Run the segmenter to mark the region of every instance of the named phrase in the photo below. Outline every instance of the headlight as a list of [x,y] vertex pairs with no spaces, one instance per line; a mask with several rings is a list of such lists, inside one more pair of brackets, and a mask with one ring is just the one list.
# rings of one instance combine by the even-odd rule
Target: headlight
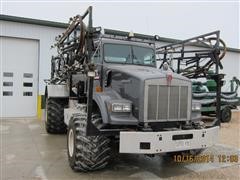
[[199,103],[193,102],[192,105],[192,111],[201,111],[201,104]]
[[112,106],[112,112],[131,112],[131,103],[113,103]]
[[124,112],[131,112],[131,104],[123,104],[122,109]]

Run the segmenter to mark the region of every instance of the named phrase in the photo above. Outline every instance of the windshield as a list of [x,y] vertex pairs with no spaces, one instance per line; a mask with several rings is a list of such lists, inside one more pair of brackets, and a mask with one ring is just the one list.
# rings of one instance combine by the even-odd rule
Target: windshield
[[130,64],[147,65],[151,66],[155,66],[154,50],[150,48],[137,46],[130,45],[114,44],[105,44],[104,47],[104,60],[107,62],[115,63]]

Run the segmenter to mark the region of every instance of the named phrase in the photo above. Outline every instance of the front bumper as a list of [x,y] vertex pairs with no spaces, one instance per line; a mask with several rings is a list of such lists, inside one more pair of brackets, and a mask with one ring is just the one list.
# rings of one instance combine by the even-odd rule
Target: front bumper
[[218,140],[218,136],[219,126],[208,128],[207,129],[187,130],[168,131],[158,132],[120,132],[120,145],[119,149],[120,153],[128,153],[149,154],[154,154],[166,152],[183,151],[183,150],[198,149],[209,147],[215,144]]

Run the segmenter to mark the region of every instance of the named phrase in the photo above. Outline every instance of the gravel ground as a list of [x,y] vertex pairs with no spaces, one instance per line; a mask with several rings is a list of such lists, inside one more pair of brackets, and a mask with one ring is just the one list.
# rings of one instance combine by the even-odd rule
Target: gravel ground
[[[238,164],[233,166],[218,168],[220,169],[208,170],[207,170],[203,172],[192,172],[185,175],[180,175],[180,176],[169,178],[172,179],[176,180],[189,179],[240,179],[240,165]],[[227,146],[237,148],[239,153],[240,149],[240,111],[233,110],[232,113],[232,118],[230,122],[231,123],[222,123],[221,126],[220,134],[219,139],[219,143],[220,143]],[[239,157],[240,158],[240,153],[239,155],[238,153]],[[239,158],[238,162],[240,162]]]
[[237,147],[239,150],[240,148],[240,111],[233,110],[232,113],[232,118],[230,122],[231,123],[224,123],[221,125],[220,138],[220,142],[221,144],[225,144],[230,146]]

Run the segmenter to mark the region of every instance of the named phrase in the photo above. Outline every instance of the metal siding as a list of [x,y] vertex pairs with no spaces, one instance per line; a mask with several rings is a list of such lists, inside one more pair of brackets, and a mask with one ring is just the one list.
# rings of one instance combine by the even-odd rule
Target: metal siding
[[[55,49],[50,49],[51,45],[55,42],[55,37],[63,32],[65,29],[61,28],[57,28],[38,25],[27,24],[14,22],[4,21],[0,20],[0,22],[2,26],[2,31],[0,31],[0,36],[7,37],[12,37],[24,39],[38,40],[39,42],[39,55],[38,59],[39,69],[39,86],[39,94],[44,94],[45,90],[45,86],[44,79],[48,79],[50,76],[50,60],[52,55],[57,53]],[[16,49],[16,53],[18,53],[18,49]]]

